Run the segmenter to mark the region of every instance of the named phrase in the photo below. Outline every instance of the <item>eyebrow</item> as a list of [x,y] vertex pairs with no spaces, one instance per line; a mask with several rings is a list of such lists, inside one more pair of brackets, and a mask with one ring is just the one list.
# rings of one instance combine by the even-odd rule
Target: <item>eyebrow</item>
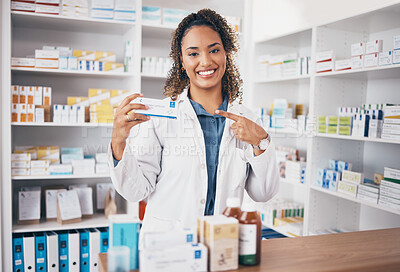
[[[209,45],[208,44],[208,48],[209,48],[213,47],[217,45],[221,45],[221,44],[217,42]],[[184,50],[196,50],[200,48],[197,47],[189,47]]]

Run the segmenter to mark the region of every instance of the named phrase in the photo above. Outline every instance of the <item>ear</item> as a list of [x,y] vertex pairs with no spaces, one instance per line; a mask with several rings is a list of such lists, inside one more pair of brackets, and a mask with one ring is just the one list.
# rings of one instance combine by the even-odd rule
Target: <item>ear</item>
[[184,66],[182,54],[180,53],[179,57],[183,68],[185,69],[185,66]]

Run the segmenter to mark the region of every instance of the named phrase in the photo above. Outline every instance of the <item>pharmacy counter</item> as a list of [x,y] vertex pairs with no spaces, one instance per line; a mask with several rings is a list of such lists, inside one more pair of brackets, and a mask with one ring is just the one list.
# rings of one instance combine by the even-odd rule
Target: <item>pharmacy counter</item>
[[[260,266],[250,267],[240,267],[239,271],[247,272],[266,271],[303,271],[307,272],[316,271],[400,271],[400,228],[392,229],[367,231],[293,238],[288,238],[265,240],[262,241],[262,259]],[[100,255],[100,272],[106,272],[105,267],[107,267],[107,255],[104,253]]]

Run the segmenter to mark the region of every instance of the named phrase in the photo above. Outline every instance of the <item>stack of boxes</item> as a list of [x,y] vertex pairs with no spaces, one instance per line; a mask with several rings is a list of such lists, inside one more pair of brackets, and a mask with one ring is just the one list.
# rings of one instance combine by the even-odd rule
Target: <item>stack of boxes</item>
[[11,9],[12,11],[29,12],[34,13],[36,8],[35,0],[12,0],[11,3]]
[[96,174],[109,174],[108,158],[107,153],[96,153],[95,156],[96,165],[95,166],[95,170]]
[[396,140],[400,140],[400,107],[399,105],[396,105],[392,106],[386,106],[384,110],[384,118],[382,128],[383,126],[382,132],[382,136],[381,134],[382,139]]
[[129,21],[136,21],[135,1],[131,0],[115,0],[114,20]]
[[59,148],[51,146],[39,146],[35,147],[29,146],[16,146],[14,152],[12,155],[12,161],[24,161],[24,167],[16,167],[18,166],[22,166],[22,162],[16,162],[12,163],[13,165],[12,175],[50,175],[50,168],[52,164],[57,164],[60,162],[59,157]]
[[35,68],[42,69],[58,69],[59,67],[59,51],[57,50],[42,50],[38,49],[36,50],[35,51]]
[[337,191],[351,196],[356,197],[357,195],[358,186],[364,181],[363,175],[362,173],[354,172],[346,170],[343,170],[342,175],[342,179],[343,180],[339,181],[338,189]]
[[383,45],[383,41],[381,40],[372,40],[374,41],[367,42],[365,45],[364,65],[364,67],[375,67],[379,65],[379,56],[382,51]]
[[89,17],[89,1],[87,0],[62,0],[62,10],[61,14],[64,16],[70,17],[85,18]]
[[381,180],[379,200],[378,204],[387,207],[395,209],[400,211],[400,170],[386,167],[384,169],[384,178],[385,179]]
[[38,13],[42,14],[59,15],[60,11],[60,0],[36,0],[35,3],[36,3],[35,12]]
[[316,186],[328,189],[332,191],[338,191],[339,183],[344,172],[344,171],[348,171],[352,169],[352,164],[347,162],[335,160],[329,160],[329,165],[328,169],[321,169],[323,168],[318,169],[317,179],[316,182]]
[[156,25],[161,25],[162,19],[162,15],[161,17],[162,11],[163,10],[159,7],[149,6],[142,6],[142,20],[143,24]]
[[172,59],[163,57],[143,57],[142,60],[141,72],[144,74],[149,75],[159,75],[166,76],[172,66]]
[[52,95],[52,91],[51,87],[29,86],[22,86],[12,85],[11,88],[12,99],[12,103],[11,116],[12,122],[50,122],[50,108]]
[[11,164],[12,168],[11,173],[13,176],[16,175],[30,175],[31,158],[31,154],[29,153],[24,153],[20,154],[12,154],[11,159]]
[[379,191],[380,187],[371,180],[364,180],[364,182],[360,184],[359,183],[358,189],[357,198],[360,199],[376,204],[378,203],[379,195]]
[[114,7],[114,0],[91,0],[90,6],[91,8],[91,18],[100,19],[113,19]]
[[335,59],[335,55],[333,51],[324,51],[316,54],[316,64],[315,69],[316,73],[327,72],[332,72],[334,68]]

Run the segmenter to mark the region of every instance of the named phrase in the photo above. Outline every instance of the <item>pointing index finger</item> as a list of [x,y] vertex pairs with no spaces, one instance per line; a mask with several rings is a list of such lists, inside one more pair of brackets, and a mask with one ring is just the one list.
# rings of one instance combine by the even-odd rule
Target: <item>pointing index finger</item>
[[142,97],[144,95],[141,93],[136,93],[134,94],[133,94],[129,96],[127,96],[119,106],[120,110],[121,109],[130,103],[130,102],[138,97]]
[[216,112],[215,113],[222,116],[230,119],[237,122],[238,121],[240,120],[241,116],[235,114],[220,110],[216,110]]

